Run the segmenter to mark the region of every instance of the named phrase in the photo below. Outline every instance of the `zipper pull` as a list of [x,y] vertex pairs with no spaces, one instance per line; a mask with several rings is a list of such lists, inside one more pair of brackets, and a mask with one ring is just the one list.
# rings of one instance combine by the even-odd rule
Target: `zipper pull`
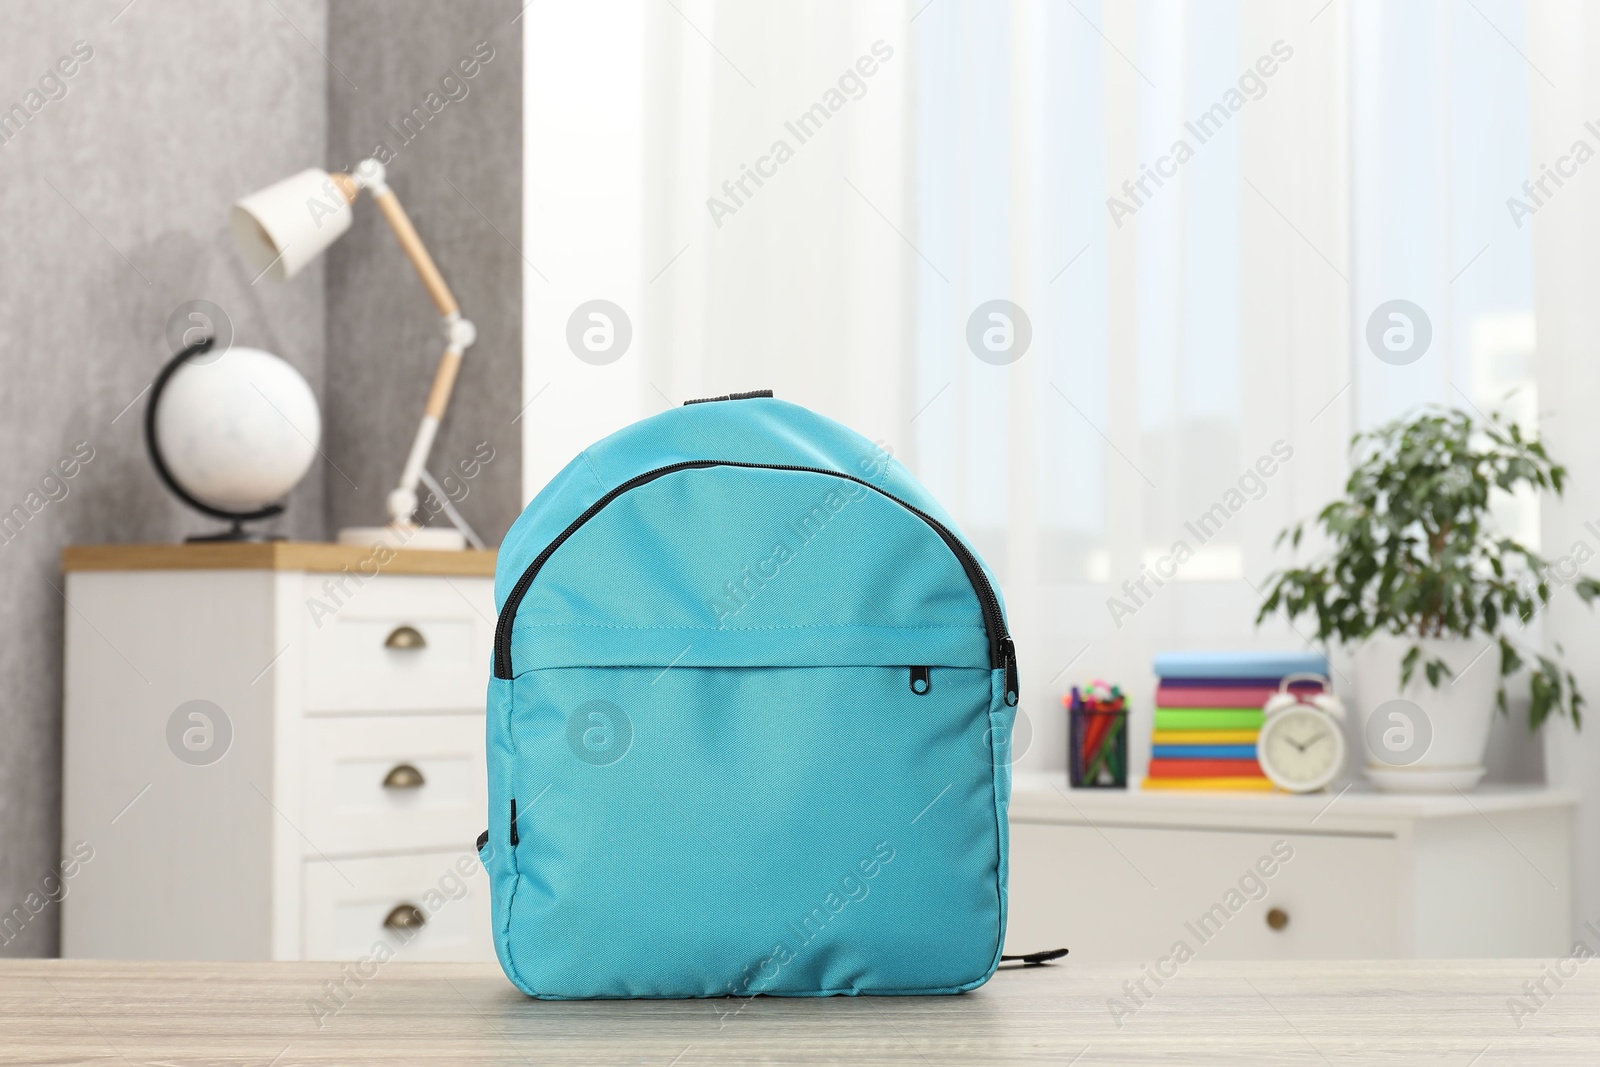
[[1001,640],[1002,663],[1005,671],[1005,703],[1010,707],[1016,707],[1020,698],[1020,680],[1014,643],[1008,635]]
[[912,692],[917,695],[925,695],[931,691],[931,669],[926,666],[913,666],[909,668],[910,676],[909,686]]

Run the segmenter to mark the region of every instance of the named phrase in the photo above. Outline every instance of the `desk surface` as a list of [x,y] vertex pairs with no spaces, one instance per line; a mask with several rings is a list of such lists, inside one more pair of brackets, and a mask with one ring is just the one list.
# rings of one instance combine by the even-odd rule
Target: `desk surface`
[[[1001,972],[981,990],[959,997],[776,999],[637,1002],[535,1002],[521,996],[491,965],[390,963],[359,987],[351,980],[347,1004],[317,1021],[311,1004],[330,1005],[326,983],[340,979],[344,965],[329,963],[172,964],[84,961],[0,960],[0,1063],[253,1064],[276,1067],[312,1064],[651,1064],[663,1067],[748,1063],[982,1065],[1023,1062],[1088,1067],[1110,1064],[1436,1064],[1466,1067],[1600,1063],[1600,962],[1568,963],[1559,989],[1537,961],[1230,963],[1199,959],[1185,965],[1143,1004],[1117,1021],[1107,1007],[1110,997],[1134,1007],[1122,984],[1142,977],[1139,964],[1063,964]],[[1524,983],[1542,980],[1551,993],[1540,1006],[1524,994]],[[1512,997],[1533,1013],[1513,1017]]]

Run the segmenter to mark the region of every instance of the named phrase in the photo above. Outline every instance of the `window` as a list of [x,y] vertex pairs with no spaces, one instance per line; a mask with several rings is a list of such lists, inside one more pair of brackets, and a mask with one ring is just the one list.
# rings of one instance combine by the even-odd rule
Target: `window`
[[[748,5],[602,0],[577,12],[529,10],[527,257],[549,276],[528,274],[527,362],[528,416],[529,496],[588,439],[692,397],[767,386],[882,441],[932,489],[1000,576],[1019,637],[1042,766],[1059,762],[1045,707],[1069,681],[1095,674],[1146,687],[1151,654],[1165,648],[1305,642],[1281,620],[1254,626],[1262,581],[1290,558],[1273,547],[1276,533],[1340,491],[1349,434],[1425,401],[1489,406],[1517,385],[1516,413],[1533,412],[1530,243],[1503,206],[1529,175],[1528,159],[1504,146],[1528,144],[1528,66],[1511,42],[1524,34],[1520,0],[1478,0],[1475,5],[1339,3],[1323,7],[1172,0],[1074,0],[1066,5],[942,0],[907,11],[893,4]],[[733,213],[707,207],[858,60],[875,49],[891,57]],[[612,300],[631,316],[632,350],[606,367],[574,359],[563,338],[569,314],[592,299]],[[1367,346],[1367,323],[1379,305],[1398,298],[1425,309],[1432,340],[1420,360],[1382,362]],[[533,159],[596,159],[597,180],[558,185]],[[614,49],[604,27],[619,21],[642,29]],[[1519,532],[1538,519],[1532,505],[1510,505]],[[1018,347],[984,349],[990,329]]]

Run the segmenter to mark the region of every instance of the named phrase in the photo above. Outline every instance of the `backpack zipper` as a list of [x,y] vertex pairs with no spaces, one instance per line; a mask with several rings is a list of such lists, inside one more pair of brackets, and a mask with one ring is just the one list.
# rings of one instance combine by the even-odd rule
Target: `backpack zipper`
[[509,593],[497,620],[494,647],[494,676],[503,679],[512,678],[511,639],[516,612],[533,581],[555,550],[617,497],[668,474],[685,470],[730,467],[817,474],[846,480],[873,490],[915,515],[938,534],[960,563],[981,604],[988,640],[991,669],[1003,668],[1006,673],[1006,704],[1016,707],[1019,689],[1015,651],[996,594],[974,555],[947,527],[929,515],[871,483],[841,472],[803,466],[712,460],[698,460],[670,464],[633,477],[605,493],[549,543],[527,567]]

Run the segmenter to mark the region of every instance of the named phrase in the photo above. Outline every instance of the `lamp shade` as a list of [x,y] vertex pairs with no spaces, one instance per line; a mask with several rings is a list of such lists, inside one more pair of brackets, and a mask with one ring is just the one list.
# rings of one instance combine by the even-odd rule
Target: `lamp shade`
[[236,242],[253,269],[281,281],[293,276],[348,230],[353,220],[353,211],[325,170],[310,168],[237,200],[231,207],[230,223]]

